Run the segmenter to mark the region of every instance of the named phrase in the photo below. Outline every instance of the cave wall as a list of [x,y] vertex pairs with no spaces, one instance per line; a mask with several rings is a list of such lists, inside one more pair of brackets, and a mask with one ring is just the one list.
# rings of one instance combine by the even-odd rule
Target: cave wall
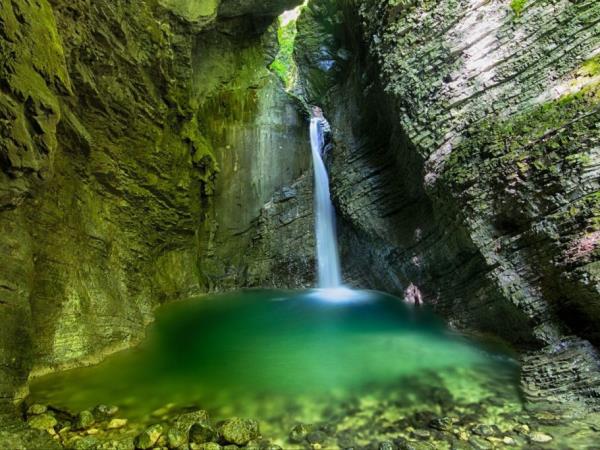
[[[291,231],[277,217],[295,213],[293,196],[274,203],[282,188],[295,184],[308,166],[305,127],[276,78],[265,69],[277,48],[273,19],[291,2],[268,2],[253,12],[253,2],[113,1],[13,0],[0,6],[0,247],[0,410],[11,409],[12,399],[24,396],[28,377],[49,371],[97,361],[105,354],[136,343],[158,304],[220,287],[231,288],[263,282],[285,245],[279,244]],[[235,251],[239,272],[261,260],[254,270],[256,283],[239,276],[226,285],[211,281]],[[221,229],[234,235],[244,228],[250,236],[225,249],[213,244]],[[297,221],[294,233],[305,233],[308,222]],[[223,243],[236,238],[224,233]],[[278,283],[288,282],[284,270]],[[269,235],[268,245],[260,237]]]
[[[240,32],[240,23],[230,20],[226,25],[202,36],[196,43],[194,70],[197,75],[195,96],[202,99],[199,123],[212,147],[219,166],[219,176],[215,182],[213,201],[201,231],[202,258],[199,263],[200,273],[204,287],[211,292],[243,286],[282,286],[299,287],[311,282],[314,264],[314,250],[311,244],[312,227],[311,223],[312,201],[304,202],[299,213],[293,205],[296,201],[291,184],[304,178],[303,174],[310,168],[310,153],[307,123],[283,89],[280,79],[266,68],[275,59],[277,48],[270,48],[268,39],[276,39],[275,30],[257,38],[267,42],[260,45],[248,41],[248,31]],[[277,209],[293,218],[265,227],[264,218],[270,215],[264,208],[268,208],[275,192],[286,186],[286,204],[277,203]],[[305,182],[300,192],[310,196],[311,186]],[[287,245],[291,240],[296,240],[296,247]],[[281,229],[282,237],[278,239],[276,229]]]
[[524,351],[523,387],[528,398],[574,399],[597,408],[598,371],[597,338],[600,306],[598,260],[599,99],[600,5],[591,1],[530,1],[521,9],[506,1],[339,1],[311,2],[300,19],[295,55],[307,101],[323,104],[334,128],[335,147],[329,159],[333,193],[339,214],[345,276],[352,284],[395,292],[413,301],[416,286],[424,301],[457,327],[502,337]]

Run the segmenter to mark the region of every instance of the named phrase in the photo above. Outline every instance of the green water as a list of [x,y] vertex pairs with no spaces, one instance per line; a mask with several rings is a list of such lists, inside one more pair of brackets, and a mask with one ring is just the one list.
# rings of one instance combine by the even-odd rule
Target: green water
[[263,422],[263,429],[279,432],[295,421],[315,421],[333,417],[342,424],[344,415],[354,407],[389,404],[398,410],[430,406],[434,411],[491,398],[510,409],[521,408],[517,387],[518,367],[507,355],[493,352],[448,331],[442,322],[428,312],[410,307],[397,298],[374,292],[361,292],[348,299],[326,299],[316,291],[251,291],[209,296],[169,305],[160,309],[144,343],[137,348],[112,356],[100,365],[51,375],[36,381],[31,386],[32,398],[36,401],[75,411],[92,408],[96,404],[113,404],[120,407],[123,416],[136,420],[144,420],[174,408],[192,406],[207,409],[215,419],[233,415],[254,417]]

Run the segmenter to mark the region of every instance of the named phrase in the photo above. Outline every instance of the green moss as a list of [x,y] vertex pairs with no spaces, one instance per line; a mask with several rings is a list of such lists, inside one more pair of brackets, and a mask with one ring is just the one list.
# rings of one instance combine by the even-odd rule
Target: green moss
[[446,176],[448,181],[453,185],[462,186],[481,182],[480,177],[484,173],[491,177],[497,176],[501,178],[510,174],[521,177],[540,176],[559,177],[561,172],[582,167],[590,161],[585,149],[593,147],[594,140],[598,138],[597,121],[600,115],[600,85],[595,84],[579,92],[541,105],[525,113],[503,121],[492,119],[474,125],[466,134],[466,138],[452,153],[448,161]]
[[294,46],[297,32],[296,21],[293,20],[278,29],[278,42],[280,47],[276,58],[270,66],[270,70],[277,74],[287,88],[292,85],[296,75],[296,66],[293,58]]
[[219,0],[198,0],[191,2],[188,0],[159,0],[160,4],[189,21],[195,21],[216,16],[219,4]]
[[592,58],[591,58],[583,63],[582,67],[582,71],[585,75],[592,76],[600,75],[600,55],[598,55]]
[[526,4],[527,0],[512,0],[510,4],[510,6],[516,16],[519,17],[524,9]]

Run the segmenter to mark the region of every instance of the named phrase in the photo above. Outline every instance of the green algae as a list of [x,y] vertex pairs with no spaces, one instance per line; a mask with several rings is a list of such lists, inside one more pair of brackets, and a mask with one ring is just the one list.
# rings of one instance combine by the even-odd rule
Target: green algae
[[528,0],[511,0],[510,6],[512,10],[516,17],[519,17],[522,13],[526,5],[527,1]]
[[294,45],[297,33],[296,21],[295,19],[290,21],[286,24],[281,24],[277,31],[279,50],[274,61],[270,64],[269,68],[277,74],[284,84],[285,87],[289,89],[293,84],[297,76],[297,68],[293,57]]
[[582,70],[585,75],[592,76],[600,75],[600,55],[598,55],[585,61],[582,65]]

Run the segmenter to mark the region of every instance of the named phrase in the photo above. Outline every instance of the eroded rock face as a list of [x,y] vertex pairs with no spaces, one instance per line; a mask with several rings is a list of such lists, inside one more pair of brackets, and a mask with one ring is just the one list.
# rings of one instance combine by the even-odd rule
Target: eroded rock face
[[[300,177],[309,160],[287,154],[300,155],[299,140],[305,145],[305,127],[272,75],[265,69],[276,47],[273,17],[290,2],[272,2],[254,18],[251,10],[243,10],[243,17],[228,20],[216,13],[218,2],[70,1],[12,1],[0,6],[0,126],[3,131],[0,141],[0,322],[0,409],[7,408],[17,388],[24,386],[28,375],[94,361],[107,352],[129,346],[140,337],[156,305],[207,289],[209,285],[200,269],[207,255],[206,229],[236,222],[218,214],[218,195],[224,209],[235,205],[225,191],[247,191],[248,210],[240,221],[251,228],[276,190]],[[252,160],[253,155],[261,169],[239,167],[240,159]],[[258,189],[251,184],[269,172],[274,174]],[[213,113],[223,119],[222,130],[211,125]],[[232,132],[233,138],[222,138],[223,130],[244,123]],[[249,240],[238,243],[237,253],[244,256]],[[280,138],[260,137],[261,130],[266,135],[278,131]],[[242,268],[254,261],[238,261]]]
[[[514,10],[505,2],[382,2],[374,0],[357,5],[342,1],[313,2],[299,21],[296,55],[308,100],[326,105],[337,145],[330,160],[333,193],[342,221],[342,244],[346,275],[354,284],[402,293],[412,284],[422,293],[424,300],[458,326],[492,332],[524,348],[574,342],[565,336],[573,333],[598,345],[599,272],[597,259],[599,151],[599,96],[597,59],[600,52],[599,5],[595,2],[553,1],[526,5],[523,10]],[[585,376],[579,385],[559,369],[552,380],[545,380],[537,395],[563,383],[573,395],[561,397],[592,402],[598,387],[595,376]],[[592,368],[597,357],[582,340],[568,347]],[[557,355],[545,351],[546,361]],[[534,374],[524,379],[542,379]]]

